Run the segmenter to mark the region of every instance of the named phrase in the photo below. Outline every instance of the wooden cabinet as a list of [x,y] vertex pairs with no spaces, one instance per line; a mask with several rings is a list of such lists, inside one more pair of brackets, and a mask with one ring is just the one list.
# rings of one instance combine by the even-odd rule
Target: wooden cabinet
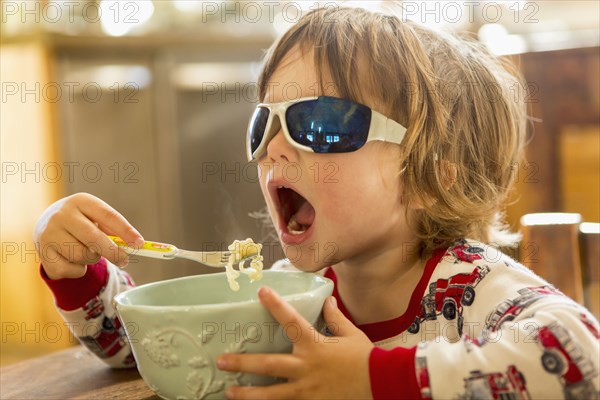
[[520,167],[517,187],[518,201],[508,209],[509,219],[513,226],[517,226],[521,215],[536,212],[574,212],[582,214],[583,221],[600,221],[600,49],[596,47],[522,54],[516,58],[530,88],[528,102],[533,119],[530,125],[530,140],[526,148],[526,160]]

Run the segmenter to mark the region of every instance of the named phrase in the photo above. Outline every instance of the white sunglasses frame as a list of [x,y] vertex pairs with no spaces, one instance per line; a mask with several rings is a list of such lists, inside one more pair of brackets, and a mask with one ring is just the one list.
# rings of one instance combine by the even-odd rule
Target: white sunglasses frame
[[[314,152],[313,148],[298,143],[293,139],[289,133],[285,116],[285,112],[291,105],[302,102],[315,100],[321,97],[331,97],[329,96],[314,96],[276,103],[261,103],[256,106],[248,126],[246,138],[246,148],[248,161],[257,160],[265,151],[268,144],[279,130],[272,129],[276,115],[279,121],[280,127],[288,143],[300,150],[310,152]],[[368,133],[365,145],[370,141],[381,141],[399,144],[401,143],[407,130],[404,126],[392,119],[388,118],[367,106],[371,111],[371,119]],[[258,108],[265,108],[269,110],[269,115],[265,127],[265,132],[260,144],[252,154],[249,143],[250,139],[250,131]]]

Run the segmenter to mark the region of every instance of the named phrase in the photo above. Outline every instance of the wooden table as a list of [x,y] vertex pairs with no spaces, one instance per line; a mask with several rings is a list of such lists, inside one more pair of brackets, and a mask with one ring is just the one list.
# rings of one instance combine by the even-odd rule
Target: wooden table
[[69,349],[38,358],[7,366],[0,369],[0,399],[7,399],[160,399],[148,387],[143,381],[136,369],[111,369],[90,352],[80,346]]

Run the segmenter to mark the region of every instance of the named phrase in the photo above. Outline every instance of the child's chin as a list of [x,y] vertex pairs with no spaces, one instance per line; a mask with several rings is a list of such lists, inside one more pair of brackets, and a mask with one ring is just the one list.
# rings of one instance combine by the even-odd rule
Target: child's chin
[[323,269],[332,265],[332,263],[316,262],[313,258],[312,260],[308,257],[305,259],[297,259],[299,258],[294,259],[292,255],[286,255],[291,263],[298,269],[304,272],[317,272]]

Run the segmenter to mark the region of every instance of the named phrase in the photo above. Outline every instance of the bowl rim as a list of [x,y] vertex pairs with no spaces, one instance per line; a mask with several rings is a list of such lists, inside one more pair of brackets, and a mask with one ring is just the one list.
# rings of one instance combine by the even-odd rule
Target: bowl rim
[[[173,282],[195,278],[201,278],[211,276],[222,275],[225,280],[225,272],[216,272],[211,273],[185,276],[147,283],[129,289],[118,294],[113,297],[113,301],[116,311],[120,308],[125,308],[141,310],[168,310],[172,311],[181,309],[190,310],[197,308],[205,310],[222,308],[226,307],[257,304],[262,306],[257,299],[242,300],[223,303],[196,304],[188,305],[183,304],[175,305],[158,305],[136,304],[127,304],[122,302],[124,298],[136,291],[155,286],[159,286]],[[280,271],[264,270],[263,274],[276,275],[290,274],[297,275],[310,275],[315,279],[322,281],[321,284],[305,292],[285,295],[279,295],[287,302],[294,301],[298,298],[307,296],[314,297],[316,293],[324,288],[330,287],[333,293],[334,282],[331,279],[317,273],[312,272],[294,271]],[[259,288],[267,285],[261,284]],[[276,289],[269,286],[273,290],[277,291]],[[259,283],[262,281],[254,281]]]

